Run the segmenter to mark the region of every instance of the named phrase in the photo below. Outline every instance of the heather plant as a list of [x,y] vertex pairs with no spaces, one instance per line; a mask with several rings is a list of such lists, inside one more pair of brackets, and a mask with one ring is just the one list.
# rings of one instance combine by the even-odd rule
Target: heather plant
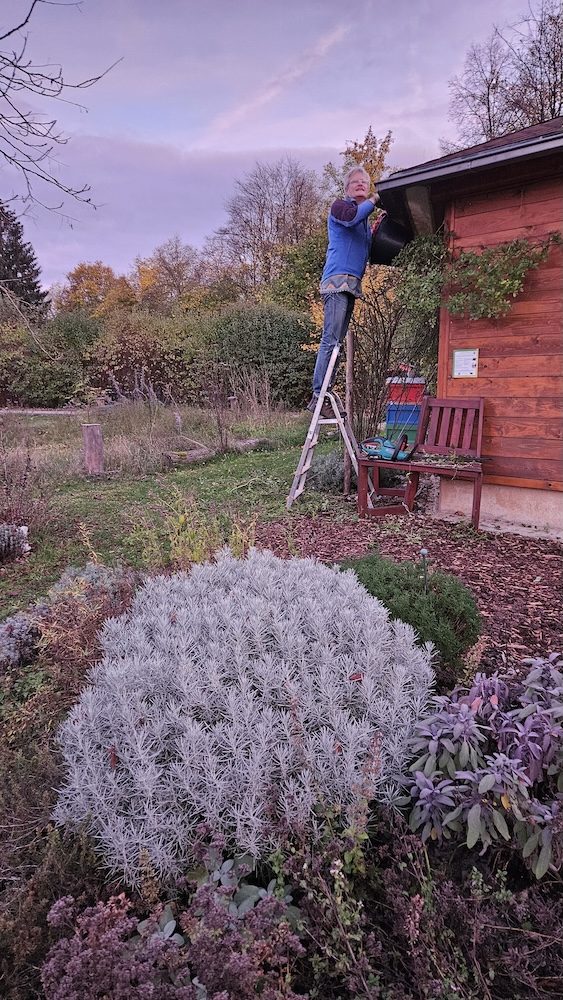
[[[190,943],[188,953],[198,991],[197,1000],[244,1000],[257,995],[266,1000],[295,1000],[305,994],[294,992],[292,971],[297,959],[305,950],[285,917],[285,903],[271,894],[262,899],[241,917],[235,915],[219,901],[211,886],[204,885],[199,889],[189,910],[180,915],[180,926]],[[233,891],[225,887],[224,893],[227,897]]]
[[[121,602],[135,585],[136,577],[131,571],[120,567],[110,568],[97,563],[89,563],[83,568],[68,567],[49,590],[45,598],[24,612],[19,612],[0,623],[0,710],[4,719],[41,689],[49,674],[52,683],[56,674],[64,689],[77,681],[76,668],[82,664],[81,676],[88,668],[83,663],[88,642],[84,646],[83,641],[89,628],[95,630],[111,609],[121,608]],[[41,652],[58,660],[55,671],[52,663],[38,667],[36,661]],[[73,671],[64,671],[64,664],[73,661]]]
[[69,832],[53,828],[50,818],[62,772],[59,754],[53,753],[53,732],[76,699],[88,669],[99,657],[97,634],[104,620],[124,611],[135,583],[134,574],[92,563],[83,569],[68,569],[41,603],[0,625],[0,648],[5,628],[16,618],[22,630],[7,637],[13,641],[9,661],[0,672],[0,854],[3,872],[0,885],[0,989],[7,1000],[27,1000],[39,994],[38,970],[48,948],[47,912],[61,891],[74,894],[82,907],[105,897],[104,876],[93,844],[82,828]]
[[46,1000],[101,1000],[108,996],[119,1000],[152,997],[162,1000],[245,1000],[257,994],[266,1000],[296,1000],[298,995],[292,990],[293,966],[305,950],[288,922],[285,902],[266,890],[250,905],[236,904],[234,900],[245,889],[245,883],[224,875],[216,885],[213,877],[199,886],[187,903],[159,904],[141,921],[135,916],[133,903],[122,894],[76,914],[77,907],[72,896],[63,897],[52,907],[47,918],[50,926],[63,932],[64,936],[51,947],[41,971]]
[[177,935],[159,933],[160,928],[147,926],[134,938],[139,921],[130,913],[131,903],[122,895],[88,908],[74,921],[73,896],[60,898],[49,912],[48,921],[53,928],[68,926],[72,936],[61,938],[52,948],[42,968],[41,977],[46,1000],[102,1000],[107,997],[117,1000],[145,1000],[149,997],[159,1000],[197,1000],[196,988],[192,984],[187,963],[180,956]]
[[364,934],[375,933],[381,947],[376,966],[380,979],[381,996],[388,1000],[502,1000],[544,998],[558,994],[563,977],[563,902],[557,877],[536,881],[524,867],[516,849],[502,840],[502,849],[490,848],[482,857],[453,848],[451,842],[424,844],[419,836],[412,833],[396,812],[385,814],[380,810],[371,827],[371,842],[365,852],[367,878],[356,880],[355,895],[363,899],[365,923]]
[[[180,874],[192,857],[195,832],[202,821],[225,838],[230,851],[264,858],[276,845],[267,819],[271,810],[286,818],[289,828],[306,826],[314,839],[326,807],[338,806],[345,815],[354,809],[358,797],[386,799],[393,795],[408,763],[413,726],[424,708],[432,681],[430,646],[418,646],[411,626],[391,619],[385,608],[362,588],[356,576],[308,559],[281,560],[269,553],[251,549],[246,560],[236,560],[227,549],[212,563],[195,566],[192,571],[148,580],[135,596],[129,613],[105,623],[100,638],[103,656],[58,736],[67,772],[55,812],[56,823],[89,821],[107,865],[135,885],[139,879],[139,851],[145,851],[159,878],[170,879]],[[366,791],[366,769],[376,748],[377,766],[371,768]]]
[[376,553],[371,553],[366,556],[342,562],[342,568],[353,569],[364,587],[387,607],[391,615],[411,624],[415,629],[422,642],[431,641],[441,656],[441,663],[436,665],[438,682],[441,687],[445,681],[460,664],[462,656],[478,639],[480,627],[480,620],[475,600],[471,592],[454,576],[436,569],[427,575],[427,589],[421,565],[406,561],[397,563]]
[[464,834],[468,849],[480,845],[482,853],[498,840],[518,844],[538,880],[551,868],[555,871],[563,861],[561,834],[563,830],[563,689],[562,659],[557,653],[525,662],[532,667],[522,685],[509,684],[495,675],[491,679],[478,673],[470,690],[457,689],[449,696],[434,697],[433,701],[436,711],[416,724],[412,748],[416,758],[410,769],[413,773],[408,796],[400,804],[411,807],[409,820],[412,830],[421,830],[422,840],[438,840]]
[[[207,1000],[223,989],[227,998],[245,1000],[256,993],[274,1000],[297,997],[293,990],[293,968],[295,961],[306,952],[295,932],[301,925],[301,910],[293,904],[292,890],[283,882],[279,868],[265,886],[260,884],[255,871],[254,859],[249,855],[225,859],[225,843],[222,837],[213,835],[209,844],[204,837],[212,832],[202,824],[198,832],[199,838],[194,845],[194,851],[203,867],[188,874],[184,882],[198,886],[188,905],[179,915],[179,922],[188,943],[190,962],[196,975],[193,981],[198,987],[198,1000]],[[269,865],[263,866],[263,873],[274,870]]]

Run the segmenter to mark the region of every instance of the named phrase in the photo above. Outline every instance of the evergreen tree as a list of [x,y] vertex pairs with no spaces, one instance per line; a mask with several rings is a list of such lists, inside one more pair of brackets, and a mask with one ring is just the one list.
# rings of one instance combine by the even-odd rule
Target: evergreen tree
[[47,292],[41,290],[39,278],[40,270],[31,244],[24,241],[23,228],[13,211],[0,202],[0,299],[11,299],[15,297],[19,303],[24,303],[36,313],[44,311],[46,306]]

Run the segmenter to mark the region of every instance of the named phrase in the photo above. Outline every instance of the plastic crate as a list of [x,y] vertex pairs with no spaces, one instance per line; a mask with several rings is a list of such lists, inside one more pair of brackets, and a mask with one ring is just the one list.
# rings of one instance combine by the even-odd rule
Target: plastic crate
[[414,443],[416,435],[420,414],[421,405],[413,404],[399,404],[389,403],[386,409],[386,436],[393,442],[403,433],[407,434],[408,440],[410,444]]
[[416,404],[420,404],[424,395],[425,379],[421,378],[391,378],[386,380],[387,388],[387,398],[389,403]]

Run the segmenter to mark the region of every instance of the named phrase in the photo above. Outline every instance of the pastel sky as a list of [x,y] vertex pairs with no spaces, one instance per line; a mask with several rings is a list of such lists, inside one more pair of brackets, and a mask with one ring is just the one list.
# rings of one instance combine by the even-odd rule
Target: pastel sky
[[[27,28],[29,56],[36,62],[62,64],[67,82],[84,81],[120,60],[94,87],[73,94],[88,110],[62,102],[32,106],[55,118],[69,138],[50,167],[54,175],[73,187],[88,184],[95,208],[67,201],[64,210],[72,221],[38,208],[22,219],[26,237],[34,247],[46,286],[59,281],[79,262],[102,260],[120,274],[128,272],[136,255],[146,256],[159,244],[175,235],[197,247],[226,219],[225,204],[235,183],[258,162],[275,161],[288,154],[319,173],[329,160],[336,162],[346,141],[361,141],[370,125],[379,138],[391,129],[394,139],[389,160],[391,167],[406,167],[440,155],[439,138],[455,138],[455,127],[448,119],[448,79],[461,72],[469,44],[483,42],[495,26],[517,21],[527,7],[527,0],[254,0],[85,0],[81,3],[39,4]],[[0,33],[18,23],[29,7],[29,0],[1,0]],[[0,162],[0,199],[9,198],[19,186],[16,176]],[[36,192],[56,203],[55,192]]]

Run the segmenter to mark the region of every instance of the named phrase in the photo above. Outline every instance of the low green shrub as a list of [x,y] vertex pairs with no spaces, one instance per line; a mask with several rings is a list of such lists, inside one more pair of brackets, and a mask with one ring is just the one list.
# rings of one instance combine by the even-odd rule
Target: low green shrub
[[50,407],[63,405],[73,397],[76,384],[83,378],[83,369],[79,358],[63,356],[52,340],[48,330],[43,329],[34,336],[25,326],[0,322],[0,353],[3,362],[0,374],[0,406],[15,405],[33,407]]
[[341,569],[353,569],[361,582],[370,594],[378,598],[393,616],[412,625],[417,632],[421,642],[430,641],[435,645],[442,659],[442,676],[438,673],[438,682],[449,683],[448,669],[453,670],[459,666],[462,656],[477,640],[480,630],[480,620],[475,600],[469,590],[454,576],[437,569],[428,574],[428,590],[426,594],[422,566],[408,561],[397,563],[376,553],[372,553],[367,556],[341,563]]
[[193,494],[184,492],[173,485],[166,495],[162,495],[149,504],[133,506],[128,516],[132,527],[127,539],[127,547],[130,559],[143,568],[154,570],[170,567],[181,570],[187,570],[195,563],[201,563],[213,558],[215,552],[227,545],[236,557],[245,555],[254,538],[254,521],[240,515],[238,511],[224,507],[217,511],[206,510],[197,504]]
[[235,368],[244,367],[247,371],[267,376],[272,403],[282,402],[291,407],[300,407],[308,397],[314,360],[311,352],[302,348],[311,344],[312,325],[308,315],[271,304],[258,305],[236,304],[213,321],[211,336],[217,353],[217,359]]

